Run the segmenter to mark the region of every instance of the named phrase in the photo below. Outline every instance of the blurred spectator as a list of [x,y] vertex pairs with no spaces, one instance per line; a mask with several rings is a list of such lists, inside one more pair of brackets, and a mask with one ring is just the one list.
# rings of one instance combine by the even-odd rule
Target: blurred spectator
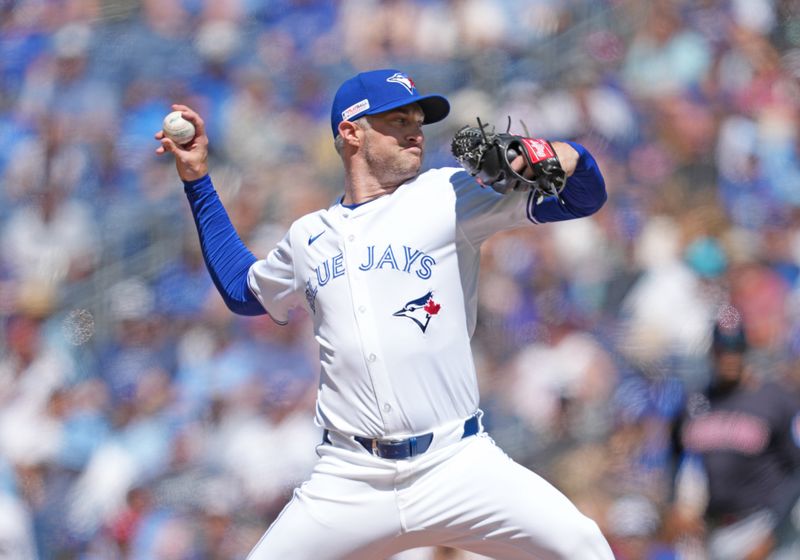
[[0,454],[16,464],[33,465],[49,461],[55,461],[61,448],[63,435],[59,414],[60,402],[63,396],[59,391],[71,381],[74,373],[73,364],[67,355],[45,338],[42,317],[19,314],[8,318],[5,327],[5,347],[7,351],[0,362],[0,377],[4,381],[0,385]]
[[683,26],[677,4],[667,1],[659,1],[654,3],[646,15],[643,24],[632,41],[627,52],[623,73],[629,91],[635,95],[647,99],[655,99],[667,97],[689,90],[699,84],[711,61],[711,55],[708,45],[701,35]]
[[675,529],[691,537],[707,539],[708,553],[711,559],[741,560],[790,558],[800,553],[800,531],[793,513],[800,497],[800,440],[796,432],[800,411],[800,394],[779,380],[767,380],[754,376],[745,360],[749,346],[744,319],[734,307],[723,309],[714,327],[711,351],[713,375],[707,392],[690,396],[685,414],[676,427],[676,439],[682,462],[677,478],[675,513]]
[[135,396],[136,387],[141,377],[149,373],[172,372],[174,367],[174,350],[169,339],[165,337],[164,323],[156,311],[154,294],[150,286],[141,279],[132,278],[113,285],[107,296],[113,322],[112,338],[100,349],[99,364],[99,373],[108,385],[113,402],[117,405],[116,413],[122,417],[126,417],[129,404]]
[[666,216],[653,216],[648,222],[637,241],[635,255],[642,274],[631,287],[622,304],[623,331],[616,344],[633,362],[644,363],[657,361],[673,353],[680,355],[697,354],[705,337],[705,326],[708,322],[710,311],[697,276],[685,263],[681,257],[682,250],[678,224]]
[[17,207],[12,213],[3,230],[2,257],[22,291],[39,292],[41,296],[54,298],[65,282],[75,282],[87,276],[95,267],[99,251],[98,236],[90,208],[79,200],[69,198],[54,181],[43,188],[29,195],[28,203]]
[[[539,341],[523,348],[506,368],[508,393],[504,397],[505,406],[527,422],[530,429],[538,436],[539,446],[564,445],[573,438],[589,441],[601,436],[609,420],[604,414],[615,383],[615,373],[608,355],[598,342],[562,315],[564,308],[554,301],[546,312],[545,331],[538,337]],[[531,451],[537,442],[530,441],[526,443]]]
[[70,140],[97,142],[112,138],[115,116],[118,110],[118,99],[114,92],[114,85],[99,76],[92,76],[89,67],[91,63],[89,56],[92,39],[92,28],[88,23],[70,22],[57,29],[51,36],[51,56],[44,57],[31,66],[19,99],[19,111],[24,117],[33,121],[43,119],[49,125],[53,115],[63,120],[63,125],[69,132]]
[[92,378],[72,385],[64,397],[64,408],[61,418],[63,433],[58,462],[63,467],[77,472],[84,468],[93,454],[112,434],[112,425],[109,417],[110,401],[106,385],[100,379]]

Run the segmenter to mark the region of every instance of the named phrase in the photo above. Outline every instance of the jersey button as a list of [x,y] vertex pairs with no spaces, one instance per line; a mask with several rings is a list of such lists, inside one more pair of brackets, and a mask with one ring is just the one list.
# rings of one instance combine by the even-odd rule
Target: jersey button
[[375,362],[377,358],[377,357],[374,353],[370,353],[372,354],[369,354],[368,359],[369,362]]
[[355,240],[355,236],[352,234],[348,236],[347,240],[351,242],[353,242]]
[[391,412],[392,408],[392,407],[389,403],[385,403],[383,406],[383,410],[388,413],[389,412]]
[[363,314],[366,310],[366,307],[362,305],[363,306],[359,306],[358,311]]

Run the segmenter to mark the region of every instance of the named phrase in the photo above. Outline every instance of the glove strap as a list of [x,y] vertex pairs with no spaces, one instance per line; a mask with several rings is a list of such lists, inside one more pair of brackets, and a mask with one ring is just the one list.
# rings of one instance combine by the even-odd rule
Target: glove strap
[[520,142],[525,150],[531,165],[532,165],[544,160],[557,157],[553,149],[552,146],[547,140],[541,139],[536,139],[521,137]]

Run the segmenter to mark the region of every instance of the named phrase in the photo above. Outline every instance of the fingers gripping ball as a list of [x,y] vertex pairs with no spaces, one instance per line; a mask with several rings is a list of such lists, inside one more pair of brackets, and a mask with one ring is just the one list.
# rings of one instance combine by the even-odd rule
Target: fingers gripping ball
[[177,144],[182,146],[192,141],[195,135],[195,127],[191,122],[183,118],[181,111],[173,111],[164,118],[162,129],[165,136]]
[[[453,139],[451,147],[452,152],[461,165],[483,185],[489,186],[498,192],[504,194],[512,190],[523,191],[532,190],[543,196],[558,196],[566,182],[566,175],[552,146],[547,140],[527,138],[506,133],[487,132],[486,127],[478,120],[479,127],[466,126],[457,132]],[[524,158],[527,170],[521,173],[513,169],[512,161],[520,155]]]

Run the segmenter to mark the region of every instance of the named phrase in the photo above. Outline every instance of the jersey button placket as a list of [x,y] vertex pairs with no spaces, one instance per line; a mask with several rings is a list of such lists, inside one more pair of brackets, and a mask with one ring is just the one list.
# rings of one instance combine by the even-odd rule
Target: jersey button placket
[[[383,403],[386,395],[385,384],[381,382],[383,376],[376,364],[378,360],[377,354],[369,350],[376,348],[376,342],[368,334],[375,330],[368,313],[365,299],[369,293],[363,277],[359,268],[361,256],[356,242],[357,236],[351,230],[353,222],[343,224],[343,230],[341,240],[342,251],[346,266],[351,305],[354,311],[358,311],[355,315],[355,323],[365,362],[366,369],[374,389],[376,403]],[[379,408],[378,413],[382,418],[384,414],[382,405],[378,404]],[[344,213],[342,217],[347,218],[348,214]]]
[[350,296],[367,371],[372,381],[375,399],[379,407],[378,411],[384,422],[384,429],[391,431],[399,428],[393,421],[389,420],[389,415],[395,408],[387,371],[378,350],[382,342],[374,336],[377,331],[373,315],[374,307],[368,299],[371,293],[367,284],[369,272],[362,271],[359,267],[363,263],[364,250],[359,244],[360,238],[357,231],[353,230],[356,222],[351,221],[345,226],[342,238],[342,246],[348,274]]

